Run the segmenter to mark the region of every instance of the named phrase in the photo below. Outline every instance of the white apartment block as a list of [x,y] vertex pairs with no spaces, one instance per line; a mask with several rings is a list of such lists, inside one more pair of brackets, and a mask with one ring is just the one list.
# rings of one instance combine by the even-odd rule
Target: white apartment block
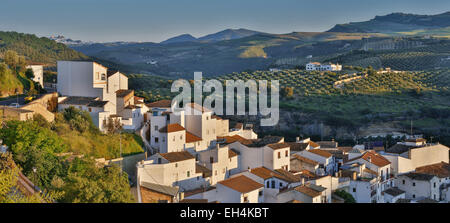
[[402,174],[397,176],[396,183],[398,188],[406,192],[405,197],[406,199],[410,199],[429,198],[434,200],[439,201],[440,198],[439,181],[438,177],[429,174],[417,173],[412,172],[410,173]]
[[81,61],[57,61],[58,77],[57,90],[61,96],[58,101],[59,103],[58,109],[61,110],[71,106],[87,111],[91,114],[94,122],[101,131],[105,131],[105,126],[110,118],[118,119],[125,129],[134,131],[140,128],[144,120],[144,115],[148,110],[143,103],[135,103],[134,91],[128,89],[128,78],[123,74],[117,71],[111,70],[95,62]]
[[306,70],[309,71],[341,71],[342,69],[342,65],[329,63],[325,64],[322,64],[318,62],[311,62],[306,64]]

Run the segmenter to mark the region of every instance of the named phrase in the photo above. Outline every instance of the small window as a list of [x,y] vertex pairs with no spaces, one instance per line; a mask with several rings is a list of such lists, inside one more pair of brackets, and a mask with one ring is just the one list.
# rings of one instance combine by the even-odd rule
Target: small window
[[106,74],[103,73],[101,76],[101,80],[106,80]]
[[199,175],[198,177],[197,175],[197,181],[201,180],[200,179]]
[[187,177],[190,177],[190,171],[187,171]]
[[175,141],[175,136],[173,136],[173,141]]
[[158,164],[161,164],[161,158],[158,158]]
[[175,167],[177,168],[178,167],[178,163],[175,163]]
[[162,142],[165,142],[165,137],[163,137],[162,140]]
[[248,202],[248,197],[246,196],[244,196],[244,202]]
[[281,189],[283,186],[283,185],[280,181],[279,186]]
[[259,191],[258,195],[261,196],[263,196],[263,191],[261,191],[263,190]]
[[436,182],[433,183],[434,188],[436,188]]
[[92,108],[88,108],[89,112],[92,112]]
[[285,153],[285,157],[288,157],[288,150],[286,150]]
[[270,188],[270,181],[267,181],[266,186],[268,188]]
[[215,170],[215,176],[217,176],[217,170]]
[[281,153],[279,151],[278,153],[278,159],[282,158],[281,157]]
[[414,193],[412,196],[414,199],[416,197]]
[[158,126],[156,124],[154,127],[155,132],[156,131],[158,131]]
[[415,182],[414,181],[412,185],[415,186],[416,186]]
[[402,184],[405,184],[405,180],[402,180]]
[[183,138],[183,135],[180,135],[180,140],[184,139]]
[[155,143],[158,143],[159,140],[158,137],[155,137]]
[[356,188],[353,188],[353,192],[356,192]]
[[222,173],[225,174],[225,168],[223,168]]

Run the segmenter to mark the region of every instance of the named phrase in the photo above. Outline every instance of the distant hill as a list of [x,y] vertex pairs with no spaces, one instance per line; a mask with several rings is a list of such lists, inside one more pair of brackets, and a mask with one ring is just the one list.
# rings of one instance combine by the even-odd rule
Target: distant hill
[[250,36],[257,34],[260,34],[261,32],[245,29],[240,28],[242,29],[228,29],[212,34],[207,35],[203,37],[198,38],[199,40],[206,41],[217,41],[230,40],[242,38]]
[[242,29],[227,29],[222,31],[197,38],[189,34],[185,34],[170,38],[166,40],[161,42],[161,44],[181,43],[182,42],[216,42],[220,41],[238,39],[258,34],[262,33],[261,32],[245,29],[240,28]]
[[23,55],[28,60],[35,62],[50,64],[54,64],[58,60],[79,60],[88,59],[89,57],[80,52],[78,52],[61,43],[58,43],[55,41],[45,37],[37,37],[36,35],[13,32],[6,32],[0,31],[0,57],[8,50],[16,51],[19,55]]
[[161,42],[161,44],[165,44],[176,43],[182,42],[197,41],[197,38],[196,38],[189,34],[184,34],[182,35],[178,35],[180,36],[173,37]]
[[383,16],[376,16],[375,18],[368,21],[358,22],[352,22],[345,24],[338,24],[336,25],[331,29],[326,32],[335,32],[358,33],[389,33],[404,32],[416,30],[421,30],[425,29],[428,30],[444,28],[450,26],[450,12],[445,12],[445,13],[434,15],[421,15],[402,13],[393,13]]

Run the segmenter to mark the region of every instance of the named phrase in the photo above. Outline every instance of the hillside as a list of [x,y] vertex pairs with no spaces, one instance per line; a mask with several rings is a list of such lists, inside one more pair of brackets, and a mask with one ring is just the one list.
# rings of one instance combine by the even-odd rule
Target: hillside
[[4,53],[8,50],[16,51],[19,55],[23,55],[28,60],[35,62],[50,64],[55,64],[56,60],[77,60],[88,59],[88,56],[69,48],[65,44],[58,43],[45,37],[40,38],[32,34],[26,34],[14,32],[6,32],[0,31],[0,58],[2,58]]
[[358,22],[352,22],[345,24],[338,24],[331,29],[326,32],[335,32],[358,33],[395,33],[412,31],[417,30],[430,30],[449,27],[450,25],[450,12],[445,12],[445,13],[434,15],[421,15],[401,13],[393,13],[383,16],[376,16],[375,18],[368,21]]
[[161,44],[167,44],[183,42],[197,41],[197,38],[196,38],[189,34],[183,34],[181,35],[167,39],[167,40],[161,42]]

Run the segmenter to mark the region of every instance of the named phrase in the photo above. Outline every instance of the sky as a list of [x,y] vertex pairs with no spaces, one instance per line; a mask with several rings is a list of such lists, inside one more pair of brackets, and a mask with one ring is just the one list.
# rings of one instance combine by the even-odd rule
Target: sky
[[202,36],[230,28],[243,28],[270,33],[289,33],[295,31],[325,31],[331,28],[336,24],[369,20],[378,15],[384,15],[394,12],[399,12],[419,14],[439,14],[450,10],[450,1],[446,0],[75,0],[0,0],[0,30],[32,33],[41,36],[60,35],[77,40],[101,42],[126,41],[159,42],[171,37],[188,33],[196,37]]

